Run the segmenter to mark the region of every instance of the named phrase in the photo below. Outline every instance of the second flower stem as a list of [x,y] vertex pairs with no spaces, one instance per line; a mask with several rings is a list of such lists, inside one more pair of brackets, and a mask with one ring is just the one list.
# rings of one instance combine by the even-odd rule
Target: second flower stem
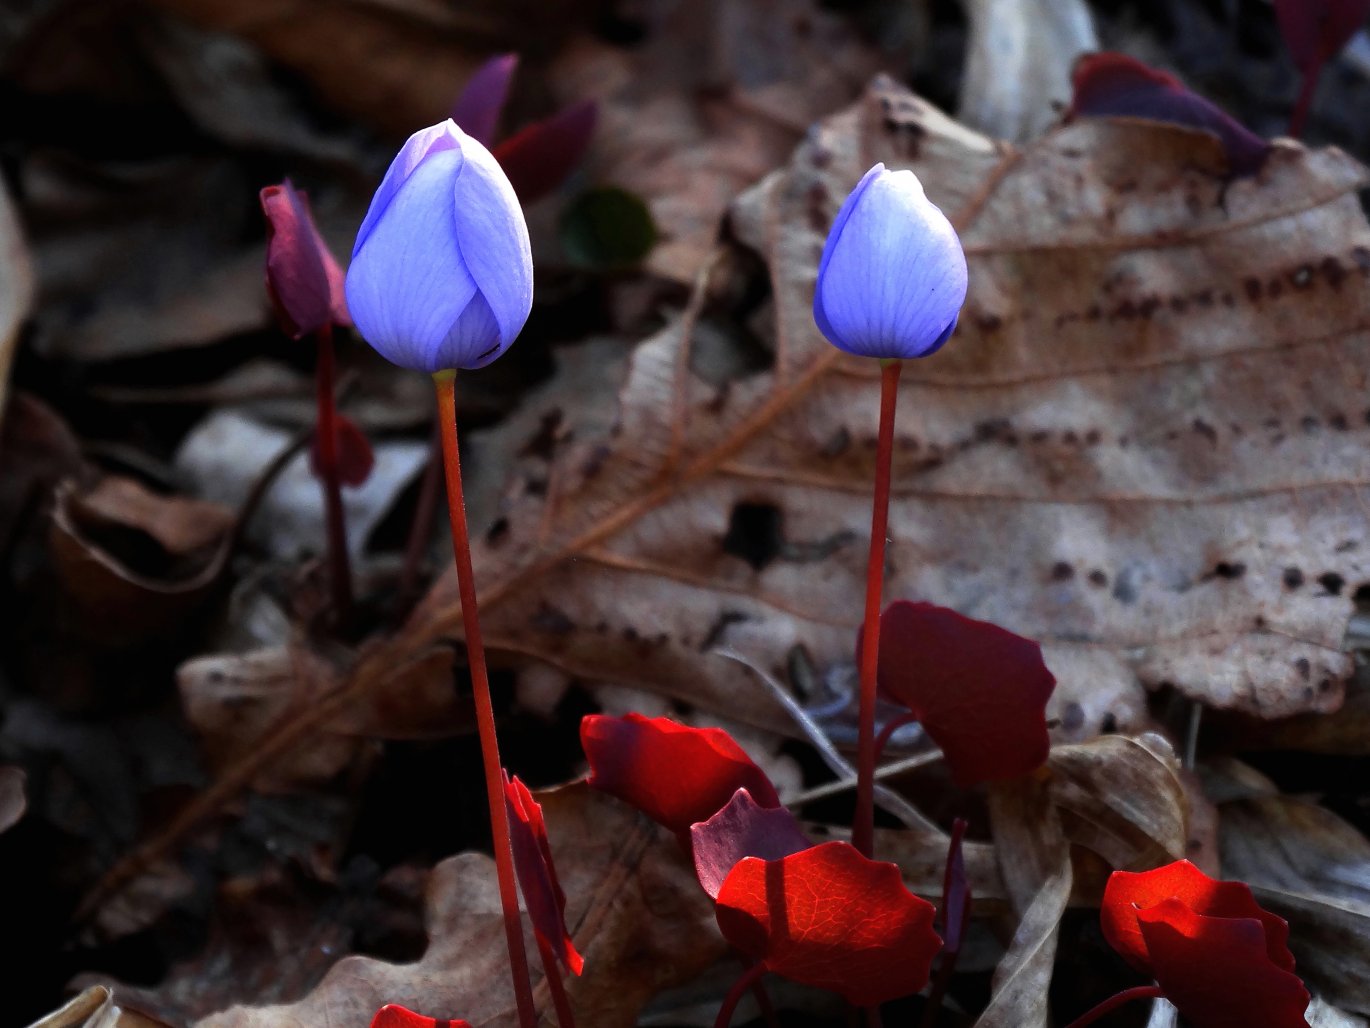
[[876,460],[872,521],[861,648],[856,809],[853,825],[852,842],[860,853],[869,858],[873,856],[875,737],[875,715],[880,615],[891,481],[893,438],[898,383],[902,362],[896,359],[881,360],[881,399]]
[[334,348],[331,324],[326,324],[317,332],[316,398],[317,402],[316,433],[314,452],[316,469],[322,485],[325,505],[328,554],[335,624],[345,627],[350,619],[353,593],[341,491],[336,413]]
[[455,370],[434,374],[455,563],[457,572],[465,636],[490,813],[499,891],[505,925],[510,967],[521,1028],[535,1028],[536,1018],[519,909],[511,840],[496,729],[480,627],[463,496],[455,407]]

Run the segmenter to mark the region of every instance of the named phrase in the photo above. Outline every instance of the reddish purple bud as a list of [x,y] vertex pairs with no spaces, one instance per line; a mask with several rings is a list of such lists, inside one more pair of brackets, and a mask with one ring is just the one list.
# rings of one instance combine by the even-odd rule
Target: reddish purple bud
[[477,70],[467,82],[452,108],[451,118],[468,135],[476,139],[489,148],[508,97],[511,80],[518,67],[518,54],[510,53],[490,59]]
[[788,808],[765,808],[756,803],[746,789],[739,789],[729,803],[706,821],[694,824],[690,829],[696,871],[699,882],[711,899],[716,899],[725,879],[734,866],[745,857],[757,857],[764,860],[777,860],[813,846]]
[[1370,0],[1273,0],[1281,32],[1299,70],[1306,75],[1316,75],[1323,65],[1341,50],[1370,15]]
[[580,162],[590,143],[598,119],[598,105],[593,101],[584,101],[565,108],[548,118],[528,125],[495,147],[493,153],[513,185],[520,200],[527,204],[551,192],[559,186]]
[[[364,484],[373,470],[375,461],[373,449],[363,430],[354,421],[335,411],[333,416],[335,441],[334,450],[337,459],[339,480],[342,485],[355,488]],[[311,470],[315,477],[323,478],[319,454],[317,431],[311,449]]]
[[1249,176],[1258,170],[1271,149],[1269,142],[1250,131],[1213,103],[1187,89],[1179,79],[1124,54],[1106,52],[1086,55],[1077,60],[1073,73],[1074,96],[1066,120],[1082,117],[1128,117],[1163,122],[1206,132],[1219,138],[1226,152],[1232,175],[1236,177]]
[[534,931],[567,969],[580,976],[584,959],[576,950],[565,923],[565,895],[557,879],[542,809],[525,785],[517,778],[510,779],[505,773],[505,794],[516,873]]
[[287,178],[283,183],[262,188],[260,202],[268,223],[266,287],[283,331],[292,338],[298,339],[318,331],[328,324],[346,326],[351,324],[344,297],[342,271],[323,240],[314,222],[306,197]]

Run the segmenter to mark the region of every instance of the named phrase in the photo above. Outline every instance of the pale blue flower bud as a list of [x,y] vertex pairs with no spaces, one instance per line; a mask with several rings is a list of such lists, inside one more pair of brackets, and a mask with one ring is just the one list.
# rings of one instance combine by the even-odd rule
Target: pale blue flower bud
[[525,220],[510,183],[489,151],[450,120],[411,135],[393,162],[374,197],[358,234],[346,280],[347,304],[358,332],[383,356],[401,367],[428,372],[482,367],[497,358],[514,340],[530,313],[533,288],[531,252]]
[[826,241],[819,268],[813,310],[817,326],[833,345],[856,355],[879,358],[915,358],[935,353],[952,334],[967,291],[967,264],[958,236],[947,218],[926,197],[920,182],[910,170],[891,172],[877,163],[862,179],[840,209]]

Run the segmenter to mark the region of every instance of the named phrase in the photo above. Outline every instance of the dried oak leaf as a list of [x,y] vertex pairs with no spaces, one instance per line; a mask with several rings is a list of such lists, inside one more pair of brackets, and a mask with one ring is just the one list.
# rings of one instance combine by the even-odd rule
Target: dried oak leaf
[[[727,947],[718,936],[711,903],[699,888],[687,859],[651,823],[617,801],[579,784],[539,794],[559,875],[568,897],[567,924],[585,960],[584,974],[565,983],[578,1022],[598,1028],[632,1028],[643,1005],[660,990],[693,979],[725,954]],[[339,960],[310,995],[293,1004],[261,1007],[237,1006],[197,1022],[197,1028],[290,1028],[303,1024],[365,1025],[384,1004],[396,1003],[414,1010],[452,1011],[479,1028],[510,1028],[517,1024],[493,865],[487,857],[470,853],[443,860],[431,873],[427,897],[428,950],[415,964],[395,964],[356,955]],[[538,979],[534,992],[536,1005],[546,1018],[553,1018],[546,984]]]
[[[883,78],[856,106],[817,125],[791,161],[734,204],[733,229],[771,265],[775,362],[770,371],[715,387],[691,374],[690,356],[705,297],[702,289],[677,322],[636,348],[622,392],[618,436],[608,444],[563,450],[542,490],[525,492],[475,554],[489,644],[595,679],[633,682],[734,718],[775,725],[784,719],[743,669],[711,655],[722,642],[777,667],[796,643],[832,660],[846,655],[862,606],[878,369],[838,353],[818,335],[809,308],[818,253],[837,203],[872,161],[913,168],[961,229],[971,268],[971,292],[957,337],[935,358],[908,366],[902,388],[888,559],[888,595],[921,597],[1041,641],[1062,694],[1086,697],[1103,690],[1126,697],[1166,683],[1194,699],[1269,717],[1337,707],[1352,663],[1341,647],[1355,588],[1368,578],[1364,490],[1370,479],[1364,394],[1370,234],[1356,197],[1367,172],[1344,153],[1278,143],[1258,175],[1232,183],[1214,139],[1176,127],[1096,120],[1070,125],[1019,151],[970,132]],[[454,578],[441,581],[392,647],[408,647],[461,632]],[[729,522],[742,507],[772,510],[779,542],[759,563],[728,553]]]

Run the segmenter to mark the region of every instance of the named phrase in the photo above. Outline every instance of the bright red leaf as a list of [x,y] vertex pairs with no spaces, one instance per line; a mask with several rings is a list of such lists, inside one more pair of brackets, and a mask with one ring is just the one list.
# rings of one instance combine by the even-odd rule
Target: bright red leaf
[[579,163],[589,145],[597,122],[598,110],[595,101],[584,101],[561,110],[547,119],[529,124],[494,148],[493,153],[508,177],[519,199],[526,204],[552,192]]
[[1287,947],[1288,927],[1282,919],[1262,909],[1245,883],[1210,879],[1186,860],[1143,873],[1114,872],[1106,888],[1101,911],[1102,931],[1109,942],[1133,967],[1154,978],[1166,996],[1196,1028],[1224,1028],[1257,1024],[1271,1028],[1307,1028],[1304,1014],[1310,995],[1293,971],[1294,961]]
[[1176,900],[1195,913],[1217,918],[1256,919],[1263,924],[1268,957],[1279,968],[1292,972],[1294,959],[1287,946],[1288,925],[1283,919],[1261,908],[1246,883],[1211,879],[1187,859],[1145,872],[1135,873],[1116,871],[1109,877],[1101,908],[1101,924],[1108,943],[1135,968],[1145,973],[1152,973],[1147,946],[1138,922],[1138,913],[1170,899]]
[[418,1014],[398,1005],[390,1004],[381,1008],[372,1019],[371,1028],[472,1028],[468,1021],[460,1020],[438,1019]]
[[691,824],[706,820],[723,807],[738,789],[745,788],[762,807],[779,807],[780,801],[772,783],[725,731],[715,728],[697,729],[663,718],[650,718],[632,712],[624,716],[588,715],[581,722],[581,741],[591,768],[589,784],[626,802],[686,840]]
[[792,813],[785,807],[762,808],[745,789],[739,789],[725,806],[706,821],[694,824],[690,830],[696,873],[702,887],[711,898],[716,899],[724,881],[734,866],[745,857],[755,857],[765,860],[777,860],[810,847],[814,844],[805,834]]
[[452,120],[465,132],[489,148],[508,97],[511,81],[518,67],[519,60],[517,54],[510,53],[492,58],[484,63],[469,79],[454,104],[451,113]]
[[1068,120],[1080,117],[1130,117],[1164,122],[1207,132],[1218,137],[1227,154],[1232,174],[1237,177],[1254,174],[1260,167],[1271,148],[1269,142],[1252,132],[1210,101],[1192,92],[1174,76],[1121,53],[1105,52],[1081,56],[1073,69],[1073,100],[1067,115]]
[[[365,483],[374,467],[374,453],[370,443],[364,432],[355,422],[338,412],[334,412],[333,417],[335,441],[335,452],[338,464],[339,481],[344,485],[355,488]],[[311,447],[311,470],[316,477],[321,477],[317,434]]]
[[897,865],[867,859],[847,842],[832,842],[810,848],[778,860],[743,859],[731,871],[718,894],[716,915],[721,931],[730,943],[772,972],[801,983],[831,990],[857,1006],[872,1006],[917,992],[926,984],[931,964],[942,943],[933,928],[934,906],[906,890]]
[[1039,644],[991,624],[967,618],[952,610],[921,602],[897,601],[889,605],[881,616],[878,685],[886,696],[908,707],[942,750],[955,782],[963,787],[986,781],[1014,778],[1030,773],[1045,761],[1050,747],[1044,711],[1056,681],[1044,664]]
[[258,196],[268,224],[266,272],[266,288],[283,331],[294,340],[318,331],[326,325],[351,325],[343,290],[344,274],[317,229],[306,198],[287,178],[283,183],[263,188]]
[[583,959],[575,948],[565,923],[565,895],[557,878],[541,807],[524,784],[517,778],[509,779],[506,773],[505,788],[516,874],[534,931],[566,968],[578,975],[582,973]]

